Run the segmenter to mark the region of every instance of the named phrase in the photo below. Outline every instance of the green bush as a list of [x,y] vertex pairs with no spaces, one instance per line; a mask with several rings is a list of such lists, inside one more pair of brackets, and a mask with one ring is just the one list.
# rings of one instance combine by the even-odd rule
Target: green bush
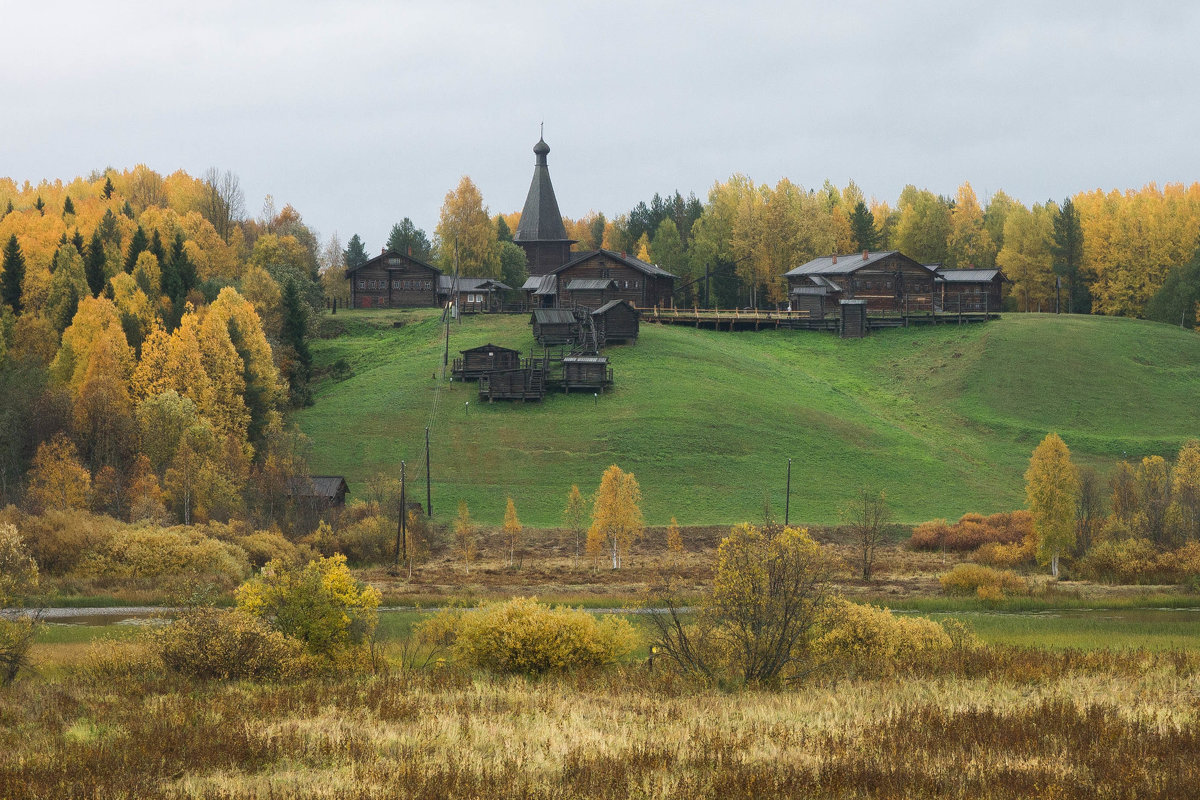
[[303,648],[301,643],[273,629],[262,620],[241,611],[200,608],[184,613],[169,625],[152,634],[152,647],[166,669],[191,678],[222,680],[280,678],[297,672],[302,662]]
[[938,578],[944,592],[951,595],[964,595],[975,594],[983,599],[994,600],[1002,599],[1006,594],[1027,594],[1029,589],[1027,582],[1022,578],[1010,570],[1000,570],[980,565],[967,563],[959,565],[949,572]]
[[544,605],[531,598],[516,598],[508,601],[485,604],[476,609],[447,611],[422,624],[417,635],[428,643],[451,643],[453,655],[467,665],[498,673],[537,674],[612,664],[631,653],[635,645],[634,631],[627,620],[611,616],[601,620],[582,610]]

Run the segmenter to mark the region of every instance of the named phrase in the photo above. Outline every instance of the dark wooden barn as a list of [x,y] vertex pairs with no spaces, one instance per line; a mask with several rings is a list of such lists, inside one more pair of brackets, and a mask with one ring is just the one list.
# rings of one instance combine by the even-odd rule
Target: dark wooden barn
[[577,254],[569,261],[554,271],[558,288],[557,304],[561,309],[577,306],[595,308],[612,299],[626,300],[635,307],[671,307],[676,276],[654,265],[621,253],[605,250],[597,250]]
[[591,314],[600,338],[607,344],[615,342],[635,342],[639,334],[639,312],[627,301],[618,299],[609,301],[595,310]]
[[288,483],[288,496],[296,501],[307,502],[312,504],[319,509],[339,508],[344,507],[346,497],[348,493],[348,486],[343,476],[312,476],[308,478],[293,478]]
[[346,277],[350,282],[352,308],[389,308],[434,307],[438,305],[438,294],[440,270],[418,259],[393,251],[386,251],[355,268],[347,270]]
[[521,355],[519,351],[489,343],[481,346],[461,351],[461,357],[454,360],[452,371],[453,376],[460,380],[476,380],[486,373],[498,370],[520,369],[521,365]]
[[563,308],[536,309],[532,312],[531,321],[534,336],[539,345],[543,347],[566,344],[574,344],[579,340],[581,327],[578,319],[573,311]]
[[818,287],[826,289],[828,300],[833,302],[852,299],[865,300],[868,311],[931,310],[933,301],[935,270],[893,250],[878,252],[865,251],[860,254],[834,255],[816,258],[786,273],[790,298],[796,288]]
[[935,277],[935,287],[938,309],[949,312],[996,312],[1000,310],[1003,300],[1004,285],[1010,282],[1000,269],[948,269],[937,267]]
[[602,356],[585,356],[574,355],[562,357],[563,378],[562,384],[566,392],[576,389],[602,390],[607,387],[612,385],[613,374],[606,357]]

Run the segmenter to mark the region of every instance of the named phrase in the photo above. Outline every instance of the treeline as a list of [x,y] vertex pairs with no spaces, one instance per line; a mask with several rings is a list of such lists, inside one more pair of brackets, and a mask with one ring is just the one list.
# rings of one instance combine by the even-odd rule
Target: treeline
[[273,523],[284,518],[289,480],[303,472],[304,442],[283,428],[281,411],[308,402],[309,355],[306,341],[309,313],[323,302],[317,273],[322,254],[318,237],[290,205],[277,213],[269,197],[260,219],[247,219],[237,177],[213,170],[200,179],[180,171],[164,177],[142,165],[122,173],[111,169],[71,181],[18,186],[8,179],[0,182],[0,243],[4,243],[0,291],[0,503],[19,502],[34,511],[87,508],[127,519],[189,522],[249,516]]
[[[653,262],[682,278],[677,302],[722,307],[786,303],[785,272],[817,256],[894,248],[922,262],[950,268],[1001,268],[1011,280],[1009,308],[1021,311],[1056,311],[1146,317],[1194,327],[1200,292],[1200,261],[1194,261],[1200,232],[1200,184],[1148,185],[1139,190],[1082,192],[1060,202],[1052,200],[1028,206],[999,191],[982,203],[970,183],[963,183],[952,198],[908,185],[893,206],[866,196],[854,182],[840,188],[827,181],[820,189],[807,189],[784,178],[772,187],[739,174],[713,185],[705,201],[676,192],[657,195],[610,219],[598,211],[563,221],[569,237],[578,241],[577,250],[607,248]],[[490,214],[469,177],[447,196],[432,242],[419,230],[425,253],[444,269],[454,269],[454,239],[459,241],[459,264],[464,274],[516,280],[523,274],[518,252],[502,270],[501,249],[519,223],[520,213]]]

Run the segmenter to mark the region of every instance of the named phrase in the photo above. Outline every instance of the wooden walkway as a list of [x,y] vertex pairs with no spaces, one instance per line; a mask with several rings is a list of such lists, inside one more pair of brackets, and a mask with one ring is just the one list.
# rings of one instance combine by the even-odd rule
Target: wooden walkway
[[[644,322],[733,331],[740,330],[784,329],[838,331],[840,318],[836,315],[814,316],[804,311],[790,311],[734,309],[690,309],[649,307],[638,309]],[[867,326],[869,330],[937,324],[966,324],[999,319],[1000,313],[980,311],[965,312],[949,311],[932,311],[894,312],[868,311]]]

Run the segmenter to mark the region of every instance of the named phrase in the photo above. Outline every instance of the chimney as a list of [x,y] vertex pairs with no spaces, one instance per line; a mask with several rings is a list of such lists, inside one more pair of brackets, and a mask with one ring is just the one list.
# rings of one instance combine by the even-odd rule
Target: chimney
[[864,250],[862,254],[862,258],[864,261],[868,260],[869,256],[869,252],[868,250]]
[[410,244],[407,248],[407,254],[410,258],[412,255],[412,248]]
[[832,264],[836,265],[837,263],[837,254],[833,252],[832,257]]
[[381,254],[386,254],[387,252],[387,248],[385,245],[381,250]]
[[628,256],[626,251],[622,251],[621,255],[623,259],[624,258],[627,258]]

